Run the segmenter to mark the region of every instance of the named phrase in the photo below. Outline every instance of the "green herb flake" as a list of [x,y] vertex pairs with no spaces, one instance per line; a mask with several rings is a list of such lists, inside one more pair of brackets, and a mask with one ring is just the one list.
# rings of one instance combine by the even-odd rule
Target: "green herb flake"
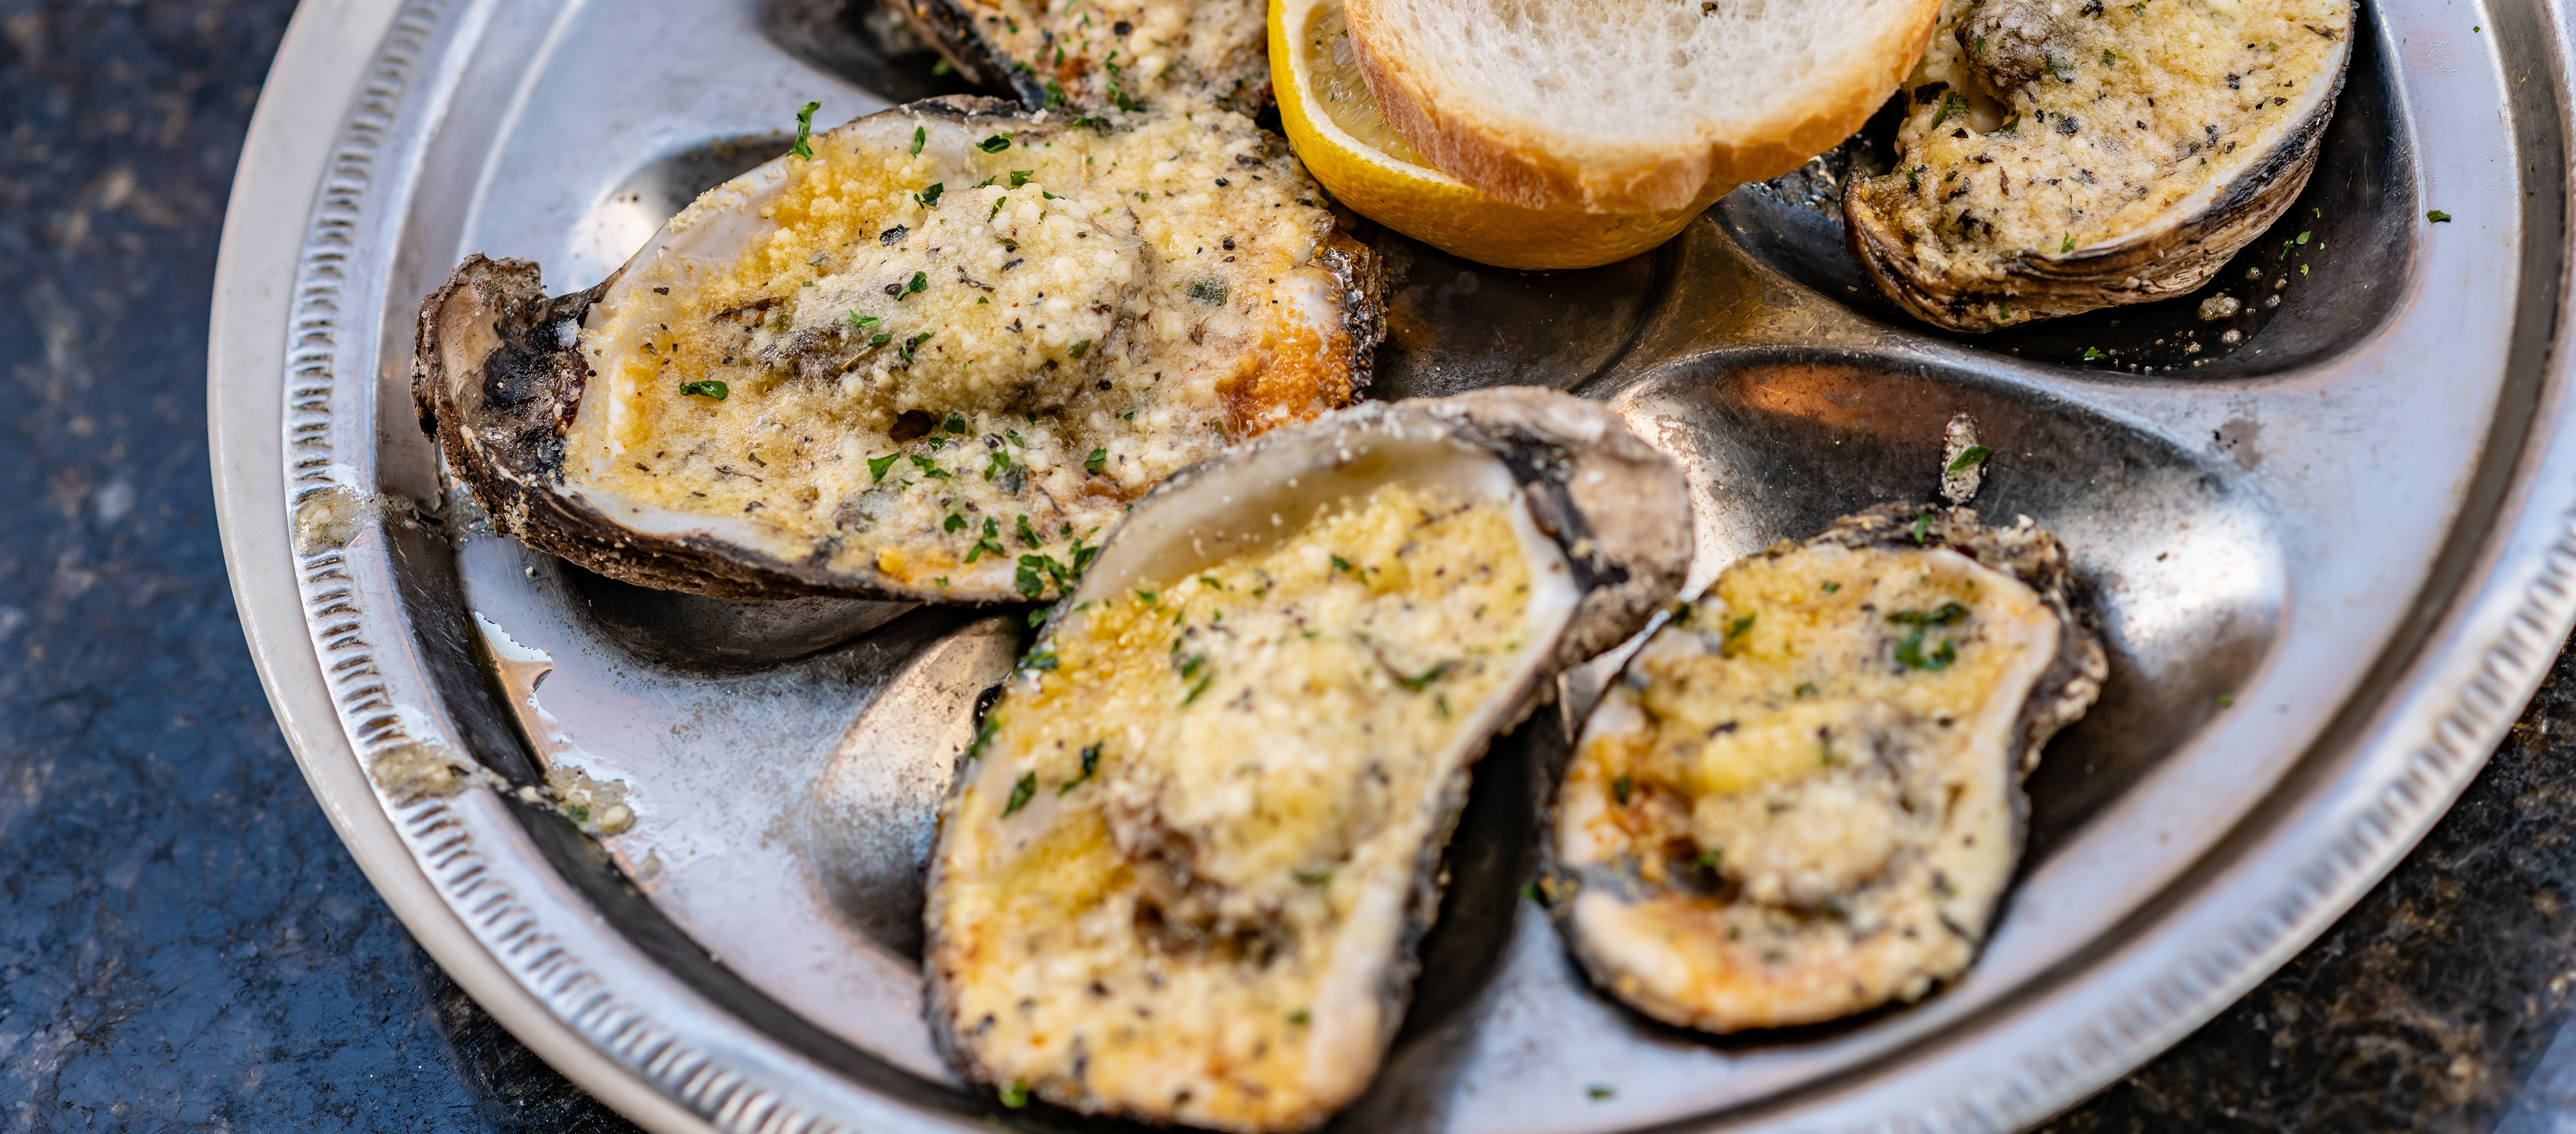
[[1926,511],[1916,517],[1911,526],[1911,534],[1914,541],[1919,545],[1927,543],[1929,532],[1933,517],[1932,512]]
[[680,386],[680,391],[683,396],[701,396],[720,401],[725,400],[729,395],[729,387],[724,381],[710,379],[686,382]]
[[1292,870],[1292,878],[1300,884],[1311,887],[1322,887],[1329,883],[1334,871],[1327,867],[1314,870]]
[[968,525],[967,521],[959,514],[951,513],[943,523],[943,530],[953,533],[965,529]]
[[1634,785],[1633,776],[1623,774],[1615,779],[1611,785],[1614,801],[1621,806],[1627,805],[1632,795]]
[[914,294],[926,291],[927,287],[927,277],[925,271],[916,271],[909,282],[898,292],[896,298],[900,300]]
[[1991,454],[1991,448],[1982,444],[1968,446],[1947,467],[1946,471],[1954,473],[1968,470],[1984,463]]
[[1084,748],[1080,755],[1080,774],[1059,787],[1059,796],[1065,795],[1092,778],[1097,769],[1102,743],[1094,743]]
[[1010,187],[1015,188],[1025,186],[1034,176],[1034,170],[1010,170],[1009,179]]
[[1010,799],[1002,803],[1002,817],[1012,817],[1012,813],[1028,806],[1028,796],[1038,795],[1038,773],[1023,773],[1018,782],[1010,785]]
[[881,325],[881,319],[874,316],[862,315],[855,311],[850,311],[848,315],[848,320],[853,327],[859,329],[868,329],[877,327]]
[[1016,517],[1016,535],[1028,546],[1033,548],[1041,546],[1043,541],[1032,528],[1028,516],[1021,514]]
[[1006,1107],[1014,1109],[1024,1108],[1028,1103],[1030,1097],[1027,1085],[1024,1079],[1015,1079],[1009,1084],[999,1089],[997,1093],[1000,1102]]
[[1287,1021],[1293,1025],[1303,1026],[1309,1023],[1311,1018],[1309,1010],[1305,1008],[1299,1008],[1291,1011],[1287,1014]]
[[2106,49],[2101,52],[2101,64],[2106,67],[2114,66],[2117,61],[2117,56],[2111,51]]
[[920,192],[915,194],[914,198],[919,205],[924,208],[933,208],[937,206],[944,191],[944,183],[933,183]]
[[1445,676],[1452,670],[1454,663],[1449,661],[1441,661],[1418,675],[1409,677],[1398,675],[1394,678],[1399,685],[1412,692],[1421,692],[1431,684]]
[[810,143],[813,116],[821,104],[817,101],[803,104],[796,113],[797,133],[790,152],[794,157],[811,161],[814,156]]
[[1944,93],[1942,104],[1935,117],[1926,128],[1927,132],[1938,129],[1944,122],[1955,116],[1964,116],[1970,111],[1970,103],[1958,92],[1954,90]]
[[2426,214],[2427,221],[2433,223],[2447,223],[2453,219],[2451,215],[2441,210],[2429,210]]
[[1225,304],[1227,297],[1227,288],[1222,282],[1211,280],[1202,280],[1189,284],[1187,291],[1189,297],[1199,302],[1213,306]]
[[1595,1101],[1607,1100],[1615,1095],[1615,1090],[1612,1086],[1605,1084],[1591,1084],[1586,1089],[1588,1098]]
[[942,423],[942,430],[949,434],[966,434],[969,429],[969,424],[965,415],[961,412],[953,412],[946,416]]
[[2097,348],[2088,346],[2084,349],[2083,359],[2089,361],[2110,357],[2108,353]]
[[1692,861],[1694,866],[1704,870],[1715,870],[1721,862],[1721,851],[1713,849],[1701,851]]
[[984,139],[977,143],[977,147],[984,152],[990,154],[999,153],[1008,149],[1012,143],[1012,135],[1008,134],[998,133]]
[[870,470],[873,484],[882,482],[886,472],[904,454],[894,453],[880,457],[868,458],[867,465]]
[[930,458],[915,454],[906,454],[912,463],[928,478],[945,480],[950,478],[950,474],[935,463]]
[[909,152],[911,156],[918,156],[922,150],[926,139],[926,129],[917,125]]
[[2228,708],[2233,706],[2234,702],[2232,696],[2225,694],[2219,694],[2216,698],[2217,706],[2221,708]]
[[1095,475],[1100,474],[1105,466],[1108,454],[1105,448],[1096,448],[1089,453],[1082,464],[1086,472]]

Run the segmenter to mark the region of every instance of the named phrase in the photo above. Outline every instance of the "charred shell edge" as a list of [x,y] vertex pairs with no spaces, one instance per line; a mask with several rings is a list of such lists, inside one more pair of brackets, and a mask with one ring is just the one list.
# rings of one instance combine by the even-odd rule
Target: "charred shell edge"
[[[438,444],[450,474],[468,485],[499,531],[591,571],[640,586],[731,599],[778,599],[820,595],[960,604],[1014,600],[961,600],[945,592],[854,580],[847,575],[701,536],[641,537],[562,489],[563,439],[575,415],[590,372],[575,343],[560,341],[557,326],[581,320],[624,270],[595,287],[548,299],[536,263],[474,253],[423,301],[414,339],[413,397],[422,430]],[[1351,345],[1350,378],[1354,396],[1369,383],[1374,349],[1384,339],[1386,282],[1380,255],[1336,226],[1320,243],[1313,260],[1333,277]],[[1025,130],[1029,117],[1004,100],[968,95],[925,99],[879,113],[970,123],[1000,119]],[[479,324],[490,326],[496,342],[477,361],[482,379],[463,388],[479,392],[470,405],[458,404],[441,343]]]
[[[2058,617],[2061,632],[2054,658],[2034,683],[2024,703],[2012,741],[2013,787],[2008,791],[2015,858],[2026,836],[2029,802],[2019,785],[2036,768],[2045,744],[2060,729],[2080,719],[2097,700],[2108,674],[2107,658],[2090,610],[2074,602],[2075,580],[2054,534],[2028,521],[2004,528],[1982,524],[1973,509],[1897,502],[1882,504],[1839,519],[1818,535],[1802,540],[1783,540],[1755,554],[1775,558],[1810,545],[1832,543],[1855,549],[1874,546],[1907,549],[1947,548],[2028,584]],[[1618,974],[1599,969],[1571,920],[1573,896],[1586,886],[1609,886],[1632,901],[1652,896],[1640,881],[1600,864],[1564,865],[1555,843],[1556,781],[1542,785],[1551,798],[1542,825],[1541,898],[1571,952],[1600,986],[1610,988]],[[1579,726],[1569,741],[1577,754],[1583,738]],[[1914,532],[1918,520],[1925,524],[1919,541]]]
[[[1316,443],[1318,431],[1359,432],[1432,423],[1499,456],[1524,492],[1534,524],[1564,551],[1581,595],[1555,647],[1488,733],[1477,739],[1438,789],[1438,817],[1412,867],[1406,918],[1380,988],[1382,1047],[1399,1031],[1420,965],[1420,943],[1435,925],[1442,895],[1441,866],[1469,798],[1474,769],[1495,740],[1516,728],[1553,693],[1555,675],[1630,637],[1672,602],[1689,567],[1692,543],[1687,486],[1672,460],[1636,436],[1604,406],[1550,390],[1507,386],[1438,399],[1362,403],[1308,424],[1282,429],[1164,479],[1138,503],[1140,508],[1267,448]],[[965,1045],[943,980],[925,979],[925,1015],[936,1051],[968,1080],[997,1087],[1003,1084]],[[924,912],[925,930],[934,926],[940,901],[941,861],[934,853]],[[944,826],[962,797],[967,758],[961,756],[939,814]],[[1083,1112],[1163,1122],[1163,1115],[1104,1106]],[[1060,605],[1038,637],[1052,633],[1069,612]]]
[[[1925,274],[1902,234],[1864,201],[1861,177],[1847,183],[1843,199],[1847,247],[1882,293],[1917,318],[1952,331],[1985,332],[2046,318],[2175,297],[2194,291],[2215,275],[2234,254],[2277,221],[2303,191],[2314,169],[2322,137],[2334,114],[2352,54],[2347,45],[2336,64],[2331,87],[2310,113],[2251,167],[2234,179],[2205,210],[2175,221],[2155,224],[2108,244],[2057,257],[2022,250],[2001,261],[2007,280],[1952,293],[1941,277]],[[2014,316],[2007,321],[1993,318],[1998,305],[2008,305]]]
[[961,0],[882,0],[885,6],[900,16],[968,80],[993,89],[1010,91],[1028,110],[1046,109],[1047,92],[1032,72],[1014,69],[1009,59],[977,29],[975,13]]

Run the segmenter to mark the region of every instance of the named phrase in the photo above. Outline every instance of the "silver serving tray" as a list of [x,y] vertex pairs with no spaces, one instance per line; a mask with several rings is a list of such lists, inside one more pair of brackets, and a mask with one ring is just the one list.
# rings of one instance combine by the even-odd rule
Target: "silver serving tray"
[[[2189,301],[2054,322],[1971,341],[1925,333],[1871,296],[1838,246],[1833,163],[1735,194],[1661,253],[1590,272],[1520,277],[1387,240],[1401,275],[1377,396],[1536,381],[1605,399],[1688,464],[1697,498],[1697,584],[1734,556],[1882,499],[1930,496],[1941,423],[1966,410],[1995,450],[1979,507],[2055,527],[2104,619],[2115,672],[2100,708],[2052,747],[2034,779],[2031,850],[1994,939],[1969,977],[1921,1004],[1830,1027],[1713,1040],[1652,1025],[1589,990],[1519,886],[1565,717],[1543,713],[1483,765],[1416,1000],[1379,1086],[1336,1124],[1350,1131],[2008,1130],[2060,1110],[2173,1043],[2302,947],[2400,858],[2475,773],[2576,621],[2576,472],[2566,319],[2569,24],[2561,4],[2373,2],[2320,169],[2290,221],[2227,269],[2218,286],[2250,301],[2231,324],[2197,324]],[[603,1100],[655,1130],[873,1131],[1096,1128],[1045,1107],[1006,1112],[934,1059],[917,1009],[918,878],[937,798],[981,693],[1020,646],[1020,616],[814,600],[757,607],[634,590],[493,537],[444,482],[406,394],[415,304],[468,251],[536,258],[557,292],[597,281],[690,195],[775,150],[794,107],[815,98],[831,123],[924,93],[922,69],[883,57],[811,0],[353,0],[300,10],[255,116],[224,236],[210,372],[214,455],[231,577],[265,683],[303,769],[361,865],[425,945],[518,1036]],[[636,824],[602,845],[516,791],[551,764],[626,783]],[[370,782],[364,763],[420,745],[473,756],[499,784],[405,804]]]

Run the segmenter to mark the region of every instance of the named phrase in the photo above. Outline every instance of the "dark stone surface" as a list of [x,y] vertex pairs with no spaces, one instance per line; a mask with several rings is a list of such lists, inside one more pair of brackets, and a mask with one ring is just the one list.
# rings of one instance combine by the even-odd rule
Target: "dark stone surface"
[[[431,963],[365,883],[307,791],[269,716],[228,598],[207,477],[202,379],[209,287],[224,199],[243,129],[291,5],[284,0],[0,0],[0,389],[11,412],[0,426],[0,1129],[39,1131],[631,1131],[500,1030]],[[2292,965],[2174,1051],[2048,1127],[2059,1134],[2164,1130],[2549,1130],[2576,1125],[2576,1038],[2556,1047],[2576,969],[2576,851],[2564,834],[2576,797],[2576,665],[2562,657],[2552,681],[2464,801],[2397,873]]]

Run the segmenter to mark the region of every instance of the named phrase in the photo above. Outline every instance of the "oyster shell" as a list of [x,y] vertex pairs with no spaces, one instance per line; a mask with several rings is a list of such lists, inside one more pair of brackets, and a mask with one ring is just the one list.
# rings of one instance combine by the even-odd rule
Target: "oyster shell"
[[2183,295],[2200,286],[2282,214],[2305,186],[2342,83],[2353,31],[2351,0],[2176,0],[2140,6],[2085,0],[1953,0],[1914,75],[1893,172],[1851,182],[1843,197],[1849,245],[1884,294],[1920,319],[1954,330],[1980,332],[2036,319]]
[[423,305],[413,383],[420,417],[501,530],[601,573],[642,585],[741,599],[826,594],[946,601],[1032,600],[1057,593],[1131,501],[1164,476],[1260,431],[1344,405],[1368,379],[1368,359],[1382,333],[1376,256],[1341,233],[1285,145],[1236,114],[1136,115],[1113,127],[978,99],[938,99],[891,109],[812,138],[813,159],[787,156],[702,195],[601,286],[548,300],[533,264],[473,256]]
[[984,721],[944,810],[926,906],[928,1014],[934,1035],[968,1078],[1077,1109],[1241,1132],[1313,1127],[1366,1088],[1405,1009],[1420,935],[1438,910],[1438,862],[1487,739],[1523,718],[1556,672],[1631,634],[1670,598],[1689,562],[1688,497],[1678,469],[1596,404],[1551,391],[1501,388],[1439,400],[1364,405],[1267,438],[1160,485],[1115,533]]
[[2019,786],[2049,736],[2087,711],[2107,671],[2103,649],[2068,600],[2068,572],[2057,541],[2031,523],[1988,528],[1970,510],[1887,505],[1842,520],[1811,540],[1782,543],[1736,563],[1647,642],[1587,721],[1556,804],[1545,893],[1572,952],[1601,987],[1657,1019],[1714,1032],[1815,1023],[1921,995],[1971,962],[2018,860],[2027,805]]

